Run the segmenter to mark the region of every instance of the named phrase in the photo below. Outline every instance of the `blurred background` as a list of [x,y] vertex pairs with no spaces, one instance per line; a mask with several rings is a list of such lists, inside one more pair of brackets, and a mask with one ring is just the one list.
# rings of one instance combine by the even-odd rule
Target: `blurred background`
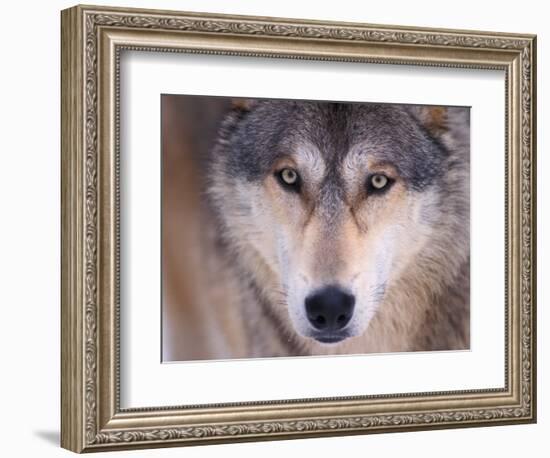
[[204,334],[218,326],[201,305],[201,285],[209,284],[212,279],[205,278],[210,270],[205,268],[208,256],[204,243],[203,231],[208,230],[203,195],[205,168],[209,151],[215,141],[218,127],[225,114],[231,107],[231,98],[177,95],[162,95],[161,102],[162,164],[162,361],[170,361],[200,359],[208,359],[214,350]]

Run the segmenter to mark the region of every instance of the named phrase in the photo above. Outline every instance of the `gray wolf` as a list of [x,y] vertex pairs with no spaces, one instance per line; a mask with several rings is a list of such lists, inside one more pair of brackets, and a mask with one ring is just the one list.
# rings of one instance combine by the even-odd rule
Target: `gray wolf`
[[206,191],[214,224],[215,256],[219,263],[217,279],[209,286],[217,291],[207,314],[220,318],[216,330],[219,348],[210,357],[259,357],[469,349],[469,108],[278,100],[240,100],[222,122],[206,175]]

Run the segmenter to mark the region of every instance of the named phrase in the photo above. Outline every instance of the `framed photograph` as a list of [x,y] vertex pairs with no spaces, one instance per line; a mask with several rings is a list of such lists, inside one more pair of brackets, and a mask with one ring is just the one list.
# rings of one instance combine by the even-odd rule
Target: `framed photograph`
[[529,35],[83,6],[62,11],[62,446],[76,452],[523,423],[536,422],[536,239],[535,190],[536,36]]

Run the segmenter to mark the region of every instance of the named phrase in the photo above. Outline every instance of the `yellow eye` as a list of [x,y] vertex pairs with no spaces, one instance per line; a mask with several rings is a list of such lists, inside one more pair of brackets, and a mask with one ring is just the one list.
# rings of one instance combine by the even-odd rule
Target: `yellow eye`
[[288,168],[284,168],[280,173],[281,180],[286,184],[291,185],[293,185],[297,183],[298,179],[298,174],[295,169]]
[[388,178],[384,175],[380,174],[374,174],[370,179],[372,187],[375,189],[380,190],[387,186],[388,182],[389,182]]

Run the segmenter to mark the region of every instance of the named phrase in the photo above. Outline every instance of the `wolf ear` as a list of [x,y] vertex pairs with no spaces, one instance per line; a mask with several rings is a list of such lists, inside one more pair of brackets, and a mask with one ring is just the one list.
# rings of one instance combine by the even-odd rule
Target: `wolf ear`
[[412,111],[418,120],[431,135],[437,138],[449,130],[449,113],[447,108],[442,106],[420,106],[416,107],[413,107]]
[[470,126],[470,107],[445,106],[414,106],[412,109],[412,114],[431,136],[441,142],[449,148],[467,152],[469,152]]
[[227,143],[241,122],[245,119],[257,102],[253,99],[236,98],[231,100],[228,104],[227,110],[225,115],[221,121],[219,129],[217,142],[222,144]]
[[256,100],[252,99],[248,99],[234,98],[236,99],[232,99],[231,105],[233,110],[239,112],[245,113],[251,110],[256,103]]

